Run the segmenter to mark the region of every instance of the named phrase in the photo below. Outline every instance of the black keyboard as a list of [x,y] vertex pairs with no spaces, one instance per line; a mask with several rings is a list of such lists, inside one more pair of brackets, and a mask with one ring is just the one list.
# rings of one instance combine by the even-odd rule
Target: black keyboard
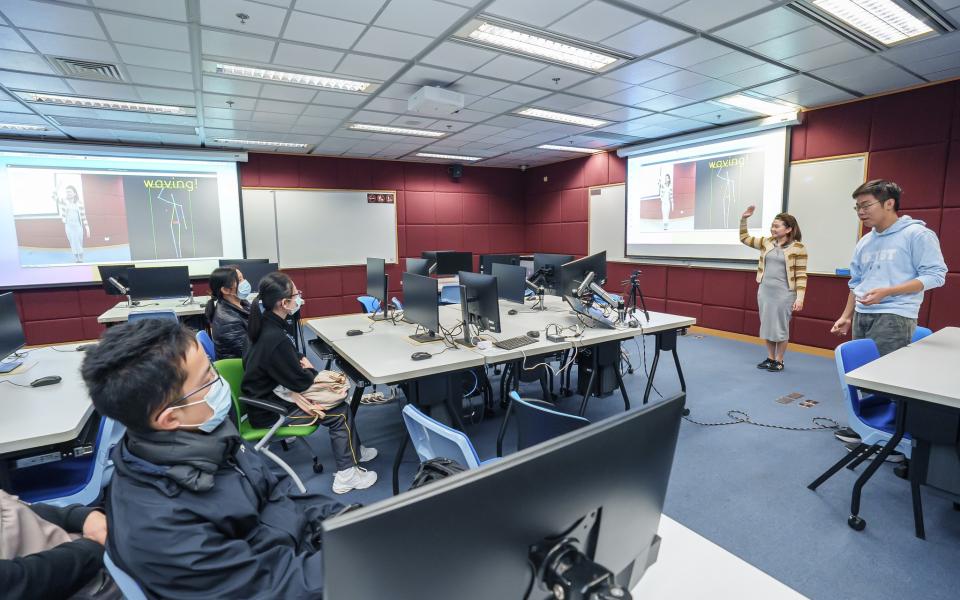
[[493,343],[495,347],[506,350],[513,350],[528,345],[536,343],[538,340],[526,335],[522,335],[516,337],[504,339]]

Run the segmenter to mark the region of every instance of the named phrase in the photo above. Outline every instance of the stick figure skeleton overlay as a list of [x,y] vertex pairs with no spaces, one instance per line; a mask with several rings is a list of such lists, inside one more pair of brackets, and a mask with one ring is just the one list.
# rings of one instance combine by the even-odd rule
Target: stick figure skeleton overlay
[[169,192],[169,199],[163,196],[168,190],[161,190],[157,195],[157,200],[161,201],[169,205],[171,209],[170,224],[169,222],[171,236],[176,258],[182,258],[181,235],[181,228],[187,228],[186,218],[183,205],[176,201],[175,197],[172,192]]
[[721,203],[723,227],[729,227],[730,223],[731,209],[736,205],[736,191],[735,182],[728,172],[727,167],[722,167],[717,171],[716,176],[721,182],[721,195],[720,199]]

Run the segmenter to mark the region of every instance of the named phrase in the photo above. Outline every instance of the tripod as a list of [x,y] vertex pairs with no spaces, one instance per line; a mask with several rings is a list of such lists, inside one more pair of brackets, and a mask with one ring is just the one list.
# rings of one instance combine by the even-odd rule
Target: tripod
[[631,275],[629,279],[622,282],[625,285],[629,283],[631,287],[626,306],[629,313],[638,308],[641,308],[645,317],[648,322],[650,321],[649,313],[646,307],[645,302],[639,282],[640,270],[636,270]]

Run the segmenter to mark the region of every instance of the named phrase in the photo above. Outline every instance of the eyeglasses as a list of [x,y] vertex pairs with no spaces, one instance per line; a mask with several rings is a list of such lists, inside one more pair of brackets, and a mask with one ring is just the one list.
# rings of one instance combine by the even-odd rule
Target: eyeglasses
[[861,204],[854,204],[853,208],[855,212],[861,212],[865,211],[870,207],[875,204],[879,204],[880,203],[879,199],[874,201]]
[[177,401],[177,406],[181,403],[186,404],[189,399],[197,394],[218,384],[222,381],[221,376],[211,361],[208,372],[213,374],[214,378],[196,389],[183,396]]

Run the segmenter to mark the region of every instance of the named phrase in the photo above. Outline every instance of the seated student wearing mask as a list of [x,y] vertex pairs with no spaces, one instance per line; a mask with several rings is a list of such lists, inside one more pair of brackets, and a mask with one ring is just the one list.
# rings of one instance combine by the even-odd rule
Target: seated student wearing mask
[[116,564],[138,581],[149,597],[188,599],[227,598],[322,598],[323,571],[320,541],[321,522],[344,507],[321,494],[287,494],[296,490],[290,479],[277,480],[260,454],[245,448],[234,425],[226,418],[232,403],[229,384],[219,375],[190,330],[175,322],[147,320],[112,327],[102,335],[100,343],[87,352],[80,370],[97,412],[127,426],[127,434],[111,455],[116,467],[106,501],[109,529],[106,549]]
[[228,266],[215,269],[210,275],[209,284],[211,297],[205,308],[205,317],[210,326],[217,359],[234,358],[241,358],[249,345],[247,328],[250,311],[250,304],[246,299],[251,291],[251,286],[236,266]]
[[[241,387],[243,395],[253,398],[275,398],[290,401],[292,395],[304,393],[314,385],[318,372],[306,357],[298,352],[293,338],[286,329],[287,319],[301,308],[304,302],[293,281],[283,272],[273,272],[263,277],[260,282],[257,300],[252,307],[248,330],[251,346],[243,358],[244,374]],[[319,422],[328,429],[337,468],[332,487],[333,492],[339,494],[372,486],[377,481],[377,474],[358,465],[374,459],[377,455],[376,449],[363,447],[355,427],[349,403],[344,402],[319,414]],[[276,415],[264,409],[249,406],[247,415],[253,427],[270,428],[276,420]]]

